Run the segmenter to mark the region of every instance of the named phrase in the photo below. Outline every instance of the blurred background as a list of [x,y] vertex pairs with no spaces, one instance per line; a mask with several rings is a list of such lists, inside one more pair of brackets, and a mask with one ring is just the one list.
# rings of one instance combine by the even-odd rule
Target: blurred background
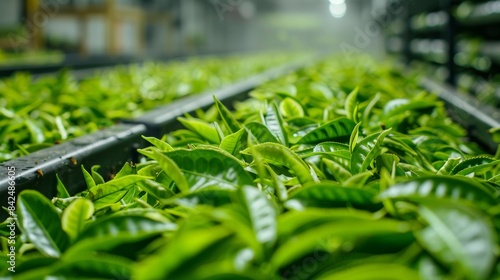
[[[210,54],[214,55],[268,50],[338,52],[348,55],[355,53],[370,53],[383,58],[390,56],[441,81],[476,95],[487,95],[486,102],[497,102],[500,97],[500,0],[297,0],[1,0],[0,5],[0,77],[23,69],[32,72],[54,71],[59,67],[80,68]],[[36,65],[30,68],[19,65]]]
[[268,0],[264,1],[244,0],[2,0],[0,4],[0,45],[4,51],[57,50],[70,54],[101,55],[160,56],[201,53],[217,53],[271,49],[330,49],[343,40],[348,40],[353,33],[353,27],[369,17],[373,9],[383,10],[388,1],[382,0],[340,0]]

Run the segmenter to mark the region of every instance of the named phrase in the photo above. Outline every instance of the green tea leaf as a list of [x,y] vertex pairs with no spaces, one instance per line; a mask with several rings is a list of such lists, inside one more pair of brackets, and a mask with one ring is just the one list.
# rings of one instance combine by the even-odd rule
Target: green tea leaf
[[43,131],[43,129],[36,124],[33,120],[29,119],[25,119],[24,121],[31,135],[31,142],[34,143],[42,143],[45,141],[45,137]]
[[280,201],[286,201],[288,198],[288,193],[286,187],[281,179],[270,166],[266,166],[268,171],[271,176],[274,188],[276,192],[276,195]]
[[[201,254],[213,244],[227,237],[230,233],[227,229],[221,226],[213,226],[215,227],[204,228],[194,231],[184,230],[186,231],[179,231],[177,235],[172,238],[170,242],[161,248],[156,254],[146,258],[133,267],[132,279],[141,279],[145,274],[151,279],[166,279],[175,278],[175,271],[187,263],[189,263],[189,260]],[[176,255],[175,259],[170,257]],[[165,262],[166,258],[170,261]]]
[[340,209],[317,208],[313,207],[308,207],[301,211],[288,211],[282,214],[278,218],[279,240],[289,240],[293,235],[300,234],[305,229],[328,223],[340,221],[344,220],[349,221],[357,221],[374,220],[374,217],[372,213],[355,209],[350,209],[346,208]]
[[96,185],[96,184],[92,176],[91,175],[85,168],[82,163],[81,168],[82,172],[88,189],[91,189],[95,187]]
[[217,122],[213,122],[213,124],[218,134],[219,139],[223,139],[225,138],[225,134],[222,130],[220,126]]
[[150,237],[150,236],[165,232],[174,230],[177,228],[175,224],[165,222],[165,221],[153,219],[150,217],[138,214],[131,214],[127,215],[120,215],[110,216],[99,219],[88,226],[79,236],[77,242],[80,242],[87,239],[95,240],[112,237],[120,239],[125,243],[124,240],[138,240]]
[[461,159],[460,157],[456,158],[449,158],[442,167],[438,170],[437,174],[440,175],[449,175],[455,167],[456,166],[460,163]]
[[[186,177],[186,176],[176,162],[169,157],[159,153],[157,151],[153,151],[153,155],[148,155],[152,158],[155,159],[168,176],[174,181],[181,192],[188,192],[190,188],[190,185]],[[172,151],[173,154],[177,151]]]
[[292,193],[284,206],[297,210],[302,210],[307,207],[333,208],[340,207],[352,207],[360,209],[372,210],[376,211],[383,206],[375,201],[376,196],[376,192],[358,188],[344,187],[339,184],[334,182],[323,181],[320,183],[314,183],[305,185],[304,187]]
[[349,143],[349,149],[350,153],[352,153],[354,149],[357,144],[359,135],[359,128],[361,124],[362,123],[358,123],[353,130],[351,134],[350,140]]
[[416,101],[411,101],[407,99],[395,99],[388,102],[384,108],[384,118],[390,118],[397,115],[407,112],[413,112],[417,110],[423,109],[432,108],[436,107],[436,102],[428,100],[422,101],[424,100]]
[[323,125],[309,132],[304,136],[296,143],[301,144],[315,144],[326,141],[342,140],[351,135],[356,125],[353,121],[345,118],[338,118]]
[[56,198],[58,197],[53,198],[51,202],[53,203],[53,205],[60,209],[64,209],[72,202],[80,198],[81,197],[75,196],[74,197],[62,198]]
[[150,179],[139,182],[139,186],[149,194],[153,195],[153,196],[159,200],[167,199],[175,195],[175,193],[171,190],[163,185]]
[[288,137],[284,127],[282,117],[279,112],[276,106],[276,104],[272,103],[274,104],[269,105],[267,109],[266,115],[264,119],[265,121],[265,125],[275,138],[279,140],[282,145],[288,146]]
[[335,178],[338,181],[342,183],[349,179],[352,175],[348,169],[343,165],[336,160],[332,160],[324,158],[322,160],[326,167]]
[[178,120],[187,128],[193,132],[195,132],[200,138],[205,140],[209,142],[209,143],[216,144],[220,143],[219,137],[217,132],[215,128],[209,124],[201,120],[197,119],[190,119],[179,117]]
[[474,172],[478,172],[482,170],[489,169],[500,162],[488,157],[473,157],[475,158],[470,158],[463,161],[457,165],[453,169],[450,173],[452,175],[458,174],[459,175],[467,175]]
[[55,119],[55,123],[60,135],[62,140],[66,140],[68,138],[68,134],[65,127],[64,126],[62,119],[60,116],[56,116]]
[[93,203],[89,200],[84,198],[79,198],[71,203],[64,211],[62,217],[62,228],[68,235],[74,241],[83,230],[85,225],[85,222],[91,218],[94,212],[94,207]]
[[357,121],[357,117],[355,114],[357,103],[357,97],[359,89],[359,87],[356,87],[347,97],[345,103],[345,109],[347,118],[354,121],[355,122]]
[[384,169],[388,171],[394,179],[395,175],[396,176],[406,177],[406,174],[404,170],[400,167],[399,168],[400,158],[393,154],[380,154],[376,159],[376,166],[379,173]]
[[250,154],[258,153],[263,160],[269,163],[284,166],[292,170],[294,174],[302,184],[309,182],[313,182],[314,180],[310,173],[309,167],[302,159],[289,149],[282,145],[274,143],[265,143],[252,146],[243,151],[243,153]]
[[228,109],[214,96],[213,97],[214,101],[217,109],[222,120],[225,125],[230,133],[235,133],[241,129],[241,126]]
[[51,202],[40,193],[33,190],[25,190],[19,194],[18,203],[18,214],[19,224],[23,233],[32,244],[45,255],[52,257],[60,257],[69,245],[69,239],[67,235],[62,229],[60,216]]
[[313,151],[316,153],[333,153],[339,151],[349,151],[349,146],[345,144],[341,143],[333,142],[325,142],[318,144],[315,146]]
[[151,177],[148,177],[136,175],[129,175],[113,180],[109,181],[106,183],[98,185],[88,190],[88,193],[84,197],[89,199],[93,201],[96,209],[97,210],[107,205],[115,203],[119,201],[124,197],[128,190],[130,188],[135,185],[139,182],[147,179],[151,179]]
[[57,186],[57,197],[60,198],[69,198],[70,196],[66,188],[60,179],[58,175],[59,174],[56,174]]
[[366,171],[369,166],[372,162],[381,152],[381,146],[385,137],[390,133],[390,129],[389,129],[382,132],[370,135],[359,142],[359,143],[354,149],[352,154],[351,163],[351,173],[355,174]]
[[446,279],[445,274],[446,274],[445,269],[442,268],[439,263],[430,256],[426,254],[420,257],[418,261],[418,268],[422,279],[429,279],[444,280]]
[[280,143],[276,137],[272,134],[266,126],[260,123],[255,122],[252,122],[245,124],[246,129],[256,138],[259,143],[265,143],[269,142],[276,143]]
[[367,181],[373,176],[373,173],[369,171],[364,171],[366,172],[359,173],[355,175],[354,175],[343,182],[343,186],[344,185],[347,187],[352,187],[359,188],[365,186]]
[[380,199],[427,199],[431,198],[442,199],[457,201],[469,201],[474,204],[484,205],[484,207],[492,206],[497,204],[493,193],[478,182],[466,178],[446,176],[441,176],[429,176],[395,184],[391,186],[380,194]]
[[253,231],[254,231],[256,238],[261,244],[264,244],[269,247],[276,241],[277,235],[277,224],[276,220],[277,216],[277,212],[273,205],[269,200],[264,193],[254,187],[246,186],[241,189],[241,193],[240,195],[242,203],[246,210],[246,213],[250,219]]
[[286,118],[291,118],[304,117],[304,111],[302,107],[298,102],[293,99],[289,97],[285,97],[280,103],[279,106],[279,110],[282,116]]
[[227,136],[221,141],[220,148],[226,151],[232,155],[238,157],[242,155],[239,152],[245,148],[246,148],[247,136],[248,136],[246,130],[242,128],[236,132],[231,134]]
[[449,205],[441,203],[429,204],[419,207],[419,213],[429,226],[417,232],[416,236],[419,243],[437,259],[441,261],[443,264],[448,265],[464,274],[468,279],[488,279],[491,271],[496,260],[496,253],[497,237],[493,228],[489,220],[485,218],[482,214],[471,208],[461,205]]
[[161,152],[165,152],[172,151],[173,149],[169,144],[161,140],[154,137],[149,137],[143,136],[141,137],[150,143],[157,148]]
[[359,238],[388,234],[403,234],[409,231],[409,225],[403,222],[386,219],[376,221],[364,220],[340,220],[323,224],[310,228],[305,228],[304,230],[283,242],[276,250],[273,255],[270,262],[273,268],[279,268],[290,263],[292,261],[309,253],[311,253],[318,248],[318,242],[331,238],[342,240],[355,240]]
[[316,278],[319,280],[342,280],[346,279],[353,280],[368,280],[375,279],[398,280],[417,280],[421,279],[419,273],[416,271],[403,265],[395,263],[370,263],[364,264],[355,265],[346,269],[339,270],[335,270],[335,272],[327,272]]
[[126,279],[131,277],[131,267],[133,262],[128,259],[122,257],[118,257],[114,255],[99,254],[97,258],[95,254],[89,254],[90,255],[73,256],[69,259],[64,261],[64,264],[60,266],[60,269],[54,274],[56,275],[69,278],[75,277],[75,271],[78,271],[78,276],[81,277],[109,279]]
[[181,149],[166,153],[164,154],[168,157],[179,167],[186,179],[191,191],[197,190],[206,187],[217,186],[221,188],[232,189],[238,189],[242,186],[247,185],[253,185],[253,180],[249,174],[245,171],[238,160],[226,152],[219,150],[204,148],[203,149],[187,150]]
[[366,107],[363,113],[363,123],[368,124],[370,115],[374,107],[379,101],[381,97],[381,93],[377,93],[374,97],[369,103]]
[[140,181],[137,185],[131,186],[133,187],[128,188],[125,194],[120,200],[119,202],[123,205],[131,206],[131,205],[134,201],[135,203],[140,190],[138,185],[143,181]]
[[[104,217],[91,224],[79,237],[76,243],[66,251],[64,257],[70,259],[83,253],[94,252],[107,252],[121,255],[122,256],[137,256],[135,251],[144,250],[142,247],[150,242],[152,238],[160,236],[162,234],[168,235],[177,230],[177,226],[169,221],[154,209],[150,208],[146,209],[137,208],[118,212],[110,216]],[[138,248],[134,247],[141,246]]]
[[114,177],[114,179],[118,179],[123,177],[127,175],[132,175],[137,174],[135,165],[131,163],[127,162],[126,162],[120,170]]
[[100,167],[99,165],[95,165],[91,167],[91,174],[94,181],[96,185],[105,183],[104,178],[97,172]]
[[37,269],[29,270],[18,275],[19,279],[39,279],[43,278],[56,279],[65,279],[69,278],[76,279],[130,279],[132,261],[128,259],[114,255],[85,253],[86,254],[75,255],[70,258],[66,258],[62,261],[56,262],[51,265],[42,266]]
[[231,203],[234,194],[234,190],[222,189],[215,187],[208,187],[201,189],[185,194],[178,194],[171,198],[166,200],[162,200],[163,203],[168,205],[171,204],[176,204],[188,207],[194,207],[198,205],[209,205],[217,207]]

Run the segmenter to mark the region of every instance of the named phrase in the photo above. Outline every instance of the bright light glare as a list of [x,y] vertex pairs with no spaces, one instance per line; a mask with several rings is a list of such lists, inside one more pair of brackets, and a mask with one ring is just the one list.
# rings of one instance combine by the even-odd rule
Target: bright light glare
[[346,10],[347,8],[346,3],[343,3],[339,4],[330,4],[330,12],[333,17],[337,18],[341,18],[346,14]]
[[338,5],[345,3],[345,0],[329,0],[331,4]]

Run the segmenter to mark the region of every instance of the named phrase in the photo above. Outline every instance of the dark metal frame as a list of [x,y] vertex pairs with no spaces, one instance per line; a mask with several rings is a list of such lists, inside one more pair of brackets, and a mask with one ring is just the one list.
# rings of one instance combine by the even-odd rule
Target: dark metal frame
[[[448,18],[448,22],[443,28],[443,37],[448,46],[447,51],[447,62],[443,65],[447,70],[449,74],[446,83],[437,82],[429,78],[424,78],[421,82],[421,86],[437,95],[445,102],[451,116],[456,121],[468,130],[470,136],[492,154],[497,150],[498,144],[493,141],[490,133],[488,132],[491,128],[500,127],[500,110],[487,104],[483,104],[474,97],[461,94],[455,88],[458,71],[458,67],[454,61],[455,54],[457,53],[457,43],[456,39],[460,30],[459,26],[464,24],[458,22],[453,12],[454,8],[462,1],[454,0],[442,0],[439,4],[441,10],[446,12]],[[404,60],[408,63],[416,58],[410,49],[410,41],[413,37],[413,31],[411,27],[410,20],[412,16],[411,3],[417,4],[416,8],[422,13],[426,9],[418,5],[426,3],[405,0],[405,12],[403,13],[405,25],[403,36],[404,43],[401,53]],[[472,19],[474,23],[481,19]]]
[[439,83],[428,78],[424,78],[421,82],[421,85],[426,89],[440,97],[445,102],[451,117],[468,131],[468,135],[473,138],[474,141],[480,144],[491,153],[495,153],[496,149],[498,148],[498,144],[493,141],[491,135],[488,131],[492,128],[500,127],[500,111],[490,106],[481,103],[475,98],[458,93],[452,86]]

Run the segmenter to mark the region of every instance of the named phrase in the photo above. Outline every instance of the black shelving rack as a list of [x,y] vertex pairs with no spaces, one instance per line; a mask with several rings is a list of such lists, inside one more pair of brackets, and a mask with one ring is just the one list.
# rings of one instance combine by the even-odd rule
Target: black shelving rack
[[416,67],[424,70],[426,76],[421,83],[423,87],[436,94],[444,100],[455,120],[469,130],[471,136],[489,150],[494,152],[498,146],[492,140],[488,130],[494,127],[500,127],[500,0],[425,0],[421,1],[404,0],[404,12],[400,13],[386,29],[386,49],[388,53],[397,55],[404,60],[410,69]]

